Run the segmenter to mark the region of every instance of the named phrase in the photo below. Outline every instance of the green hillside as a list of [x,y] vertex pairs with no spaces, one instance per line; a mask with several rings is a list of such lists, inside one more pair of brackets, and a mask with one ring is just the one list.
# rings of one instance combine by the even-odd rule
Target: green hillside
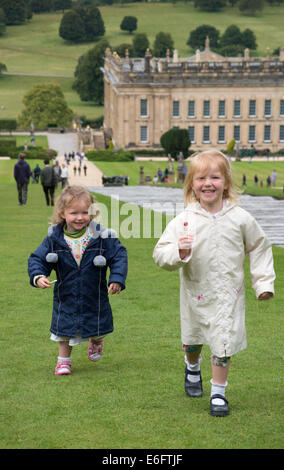
[[[257,54],[265,55],[267,46],[272,51],[280,46],[284,46],[284,33],[283,29],[284,5],[271,7],[266,6],[261,14],[254,16],[246,16],[240,13],[237,8],[227,7],[221,12],[217,13],[200,12],[194,8],[192,2],[188,3],[180,2],[176,4],[168,3],[136,3],[119,6],[110,6],[100,7],[106,30],[105,38],[114,46],[127,42],[132,42],[132,36],[120,30],[120,24],[123,17],[127,15],[137,16],[138,20],[138,33],[147,33],[151,46],[157,33],[161,31],[170,32],[180,56],[189,56],[193,52],[186,44],[190,31],[203,24],[210,24],[214,26],[222,33],[230,24],[236,24],[243,30],[249,27],[256,35],[258,47]],[[92,117],[100,115],[102,110],[95,110],[91,103],[82,103],[77,95],[72,89],[73,74],[79,57],[96,43],[70,44],[60,38],[58,31],[62,16],[61,12],[47,14],[34,14],[32,19],[29,23],[19,26],[8,26],[6,32],[0,39],[0,50],[1,62],[6,65],[9,73],[38,74],[64,76],[69,78],[56,78],[57,82],[61,85],[69,104],[76,113]],[[35,77],[6,76],[1,78],[0,87],[0,103],[5,106],[5,117],[16,117],[22,107],[22,98],[26,90],[31,88],[34,83],[44,79]],[[55,80],[51,76],[47,80]]]

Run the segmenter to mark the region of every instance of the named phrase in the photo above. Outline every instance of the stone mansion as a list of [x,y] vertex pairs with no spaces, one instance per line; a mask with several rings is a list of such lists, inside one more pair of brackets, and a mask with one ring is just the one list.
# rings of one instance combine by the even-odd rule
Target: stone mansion
[[143,58],[129,58],[127,52],[124,59],[107,49],[103,68],[105,101],[104,118],[104,130],[110,136],[117,147],[132,148],[160,148],[160,136],[171,128],[179,128],[188,129],[193,150],[215,147],[223,150],[233,138],[239,143],[240,148],[248,148],[252,145],[258,149],[269,149],[274,152],[284,147],[284,49],[280,49],[279,57],[271,57],[268,50],[266,57],[250,57],[248,48],[244,52],[244,57],[224,57],[210,50],[208,38],[203,52],[198,51],[190,58],[179,58],[176,50],[172,57],[160,58],[152,57],[148,50]]

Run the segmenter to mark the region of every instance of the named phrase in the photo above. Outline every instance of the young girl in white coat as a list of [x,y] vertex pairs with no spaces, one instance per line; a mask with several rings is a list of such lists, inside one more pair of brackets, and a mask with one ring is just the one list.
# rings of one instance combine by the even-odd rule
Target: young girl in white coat
[[246,348],[244,259],[247,254],[249,258],[252,285],[259,300],[266,300],[274,296],[274,274],[272,249],[263,231],[253,217],[246,211],[237,205],[238,197],[232,181],[230,163],[226,156],[216,149],[201,152],[193,158],[185,179],[184,192],[186,209],[169,223],[154,249],[153,257],[158,266],[170,271],[180,268],[180,298],[181,336],[185,357],[185,392],[190,397],[201,397],[203,392],[200,368],[201,351],[203,343],[209,345],[212,354],[211,359],[212,370],[210,412],[214,416],[228,416],[229,408],[225,393],[231,356]]

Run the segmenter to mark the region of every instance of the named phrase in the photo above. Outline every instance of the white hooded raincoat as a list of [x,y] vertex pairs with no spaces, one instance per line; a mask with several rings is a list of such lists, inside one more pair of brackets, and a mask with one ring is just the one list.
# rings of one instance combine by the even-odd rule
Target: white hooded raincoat
[[[180,268],[180,299],[181,333],[182,343],[186,345],[209,344],[212,354],[220,357],[229,357],[246,347],[244,258],[247,253],[249,260],[252,284],[257,297],[264,292],[274,292],[274,282],[275,276],[273,265],[272,249],[262,229],[253,217],[246,211],[235,204],[224,201],[223,209],[214,217],[197,203],[189,204],[186,209],[169,223],[154,249],[153,257],[158,266],[170,271]],[[184,232],[184,222],[188,222],[189,231],[194,234],[194,241],[190,256],[182,260],[179,256],[178,240]]]

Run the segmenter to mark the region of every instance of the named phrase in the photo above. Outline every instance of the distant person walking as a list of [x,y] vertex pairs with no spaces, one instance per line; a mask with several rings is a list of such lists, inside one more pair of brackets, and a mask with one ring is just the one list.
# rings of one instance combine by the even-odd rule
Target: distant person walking
[[275,186],[276,184],[277,175],[277,171],[274,169],[271,175],[271,182],[272,186]]
[[54,194],[56,183],[56,175],[54,169],[48,164],[50,163],[48,159],[47,158],[44,162],[45,166],[41,171],[41,184],[42,184],[45,195],[46,200],[46,204],[49,206],[51,202],[52,207],[54,204]]
[[38,164],[37,164],[33,171],[34,179],[36,183],[39,183],[39,179],[41,171],[41,170]]
[[20,153],[18,162],[15,164],[14,169],[14,177],[16,181],[17,184],[18,196],[19,205],[25,205],[27,201],[27,197],[29,180],[32,174],[31,169],[29,165],[25,160],[26,156],[24,153]]
[[62,167],[61,174],[62,190],[68,184],[68,180],[69,174],[68,168],[63,162]]
[[56,177],[56,181],[55,188],[57,188],[59,181],[60,183],[61,177],[61,168],[58,161],[56,161],[54,166],[53,167],[54,172]]

